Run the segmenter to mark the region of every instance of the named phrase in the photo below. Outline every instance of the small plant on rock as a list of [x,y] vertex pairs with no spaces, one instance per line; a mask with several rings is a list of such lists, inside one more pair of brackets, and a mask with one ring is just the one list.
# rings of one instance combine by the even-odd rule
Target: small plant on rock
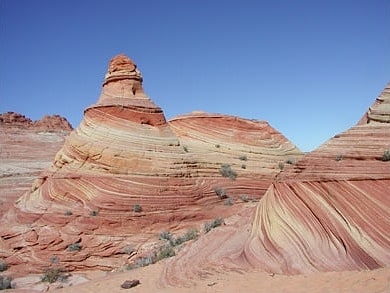
[[0,275],[0,290],[4,290],[13,288],[12,287],[12,283],[11,285],[12,279],[10,277],[6,276],[4,276]]
[[168,231],[162,231],[159,236],[159,239],[162,240],[168,240],[168,241],[172,239],[173,238],[172,234]]
[[140,204],[135,204],[133,207],[133,211],[137,213],[141,212],[142,210],[142,208]]
[[223,177],[227,177],[233,180],[236,179],[237,175],[237,174],[231,167],[231,165],[227,164],[222,164],[222,165],[219,171],[220,173]]
[[390,150],[385,150],[383,155],[382,157],[382,161],[390,161]]
[[216,187],[215,189],[214,187],[214,191],[220,199],[224,199],[227,198],[226,190],[220,187]]
[[247,156],[245,155],[243,155],[238,158],[243,161],[247,161]]
[[76,242],[76,243],[69,244],[67,248],[68,251],[80,251],[82,249],[82,245],[80,243]]
[[240,198],[243,202],[248,202],[249,200],[248,196],[246,195],[241,195]]
[[224,222],[225,221],[221,218],[218,218],[214,219],[214,220],[210,222],[206,222],[204,225],[204,232],[207,233],[213,229],[217,227],[222,225]]
[[343,159],[343,155],[342,154],[338,154],[336,157],[336,161],[341,161]]
[[226,199],[224,203],[225,206],[229,206],[233,205],[234,201],[233,198],[230,197]]
[[2,272],[8,269],[8,265],[5,261],[1,260],[0,261],[0,272]]

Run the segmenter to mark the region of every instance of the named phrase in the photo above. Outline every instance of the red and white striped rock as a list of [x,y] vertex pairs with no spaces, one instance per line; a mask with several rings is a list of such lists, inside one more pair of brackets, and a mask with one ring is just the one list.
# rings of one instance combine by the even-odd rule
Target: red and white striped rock
[[[5,215],[2,221],[15,223],[12,227],[4,226],[0,228],[2,256],[16,268],[39,271],[46,265],[53,254],[69,269],[95,268],[106,269],[118,268],[126,263],[130,257],[122,252],[130,244],[138,248],[154,241],[156,233],[170,225],[176,228],[215,217],[213,209],[218,209],[220,217],[233,212],[223,208],[223,201],[216,196],[215,188],[223,188],[232,199],[246,194],[249,198],[260,198],[279,171],[279,162],[301,157],[302,153],[282,135],[265,122],[249,120],[218,114],[194,113],[178,117],[167,122],[161,109],[148,98],[142,88],[142,76],[133,61],[121,54],[111,60],[98,102],[85,110],[82,122],[67,138],[63,147],[57,154],[52,167],[43,172],[33,185],[16,203],[16,208]],[[222,164],[228,164],[237,176],[235,180],[221,175],[220,171]],[[77,252],[67,251],[67,245],[78,242],[83,248]],[[133,210],[135,206],[143,208],[141,212]],[[22,249],[13,250],[22,244]],[[26,267],[23,263],[32,264]]]

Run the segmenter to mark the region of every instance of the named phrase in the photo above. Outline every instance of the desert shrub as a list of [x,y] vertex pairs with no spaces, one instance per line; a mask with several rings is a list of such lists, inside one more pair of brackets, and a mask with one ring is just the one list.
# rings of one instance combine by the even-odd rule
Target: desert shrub
[[4,260],[0,260],[0,272],[2,272],[8,269],[8,265]]
[[187,146],[183,146],[183,150],[186,152],[188,152],[188,147]]
[[220,148],[220,144],[216,144],[215,146],[216,148]]
[[294,164],[294,163],[293,159],[289,158],[286,160],[287,165],[288,164]]
[[163,247],[162,247],[160,251],[158,253],[156,257],[155,262],[156,262],[169,257],[175,256],[175,252],[173,247],[171,245],[167,245]]
[[280,170],[283,170],[284,168],[284,163],[283,162],[279,162],[279,164],[278,165]]
[[189,241],[194,239],[198,239],[197,238],[199,234],[199,233],[198,229],[193,228],[188,230],[187,230],[185,234],[182,237],[184,241],[183,242]]
[[162,231],[161,233],[160,231],[159,238],[161,240],[168,240],[168,241],[172,239],[173,238],[172,234],[168,231]]
[[335,159],[337,160],[335,161],[341,161],[343,159],[343,155],[342,154],[338,154]]
[[133,254],[135,250],[134,249],[132,245],[128,245],[122,249],[122,253],[129,255]]
[[129,270],[133,269],[147,266],[151,264],[153,264],[165,258],[175,256],[175,252],[173,247],[169,244],[168,244],[164,246],[159,248],[159,249],[152,252],[146,256],[141,257],[137,259],[135,263],[127,265],[126,269]]
[[140,204],[135,204],[133,207],[133,211],[138,213],[139,212],[143,211],[142,210],[142,208]]
[[59,268],[47,268],[44,272],[42,276],[41,275],[41,280],[42,282],[46,282],[53,283],[60,279],[63,279],[63,270]]
[[240,198],[243,202],[248,202],[249,200],[248,196],[246,195],[241,195]]
[[227,164],[222,164],[221,168],[220,168],[219,172],[223,177],[227,177],[234,180],[237,176],[237,174],[233,169],[232,171],[231,165]]
[[247,156],[246,155],[242,155],[238,158],[243,161],[247,161]]
[[246,165],[244,164],[242,164],[241,167],[242,169],[246,169]]
[[224,203],[224,205],[229,206],[233,205],[234,202],[233,198],[230,197],[226,199]]
[[10,277],[6,276],[4,276],[0,275],[0,290],[2,290],[11,289],[12,287],[11,283],[12,279]]
[[210,222],[206,222],[204,225],[204,232],[207,233],[213,229],[217,227],[222,225],[224,222],[225,221],[221,218],[218,218],[214,219],[214,220]]
[[171,246],[176,246],[188,241],[198,238],[199,232],[197,229],[189,229],[185,234],[176,238],[174,238],[170,239],[170,242]]
[[382,161],[390,161],[390,150],[385,150],[383,155],[382,157]]
[[98,211],[97,210],[94,210],[90,211],[89,215],[92,216],[97,216],[98,215]]
[[215,189],[214,187],[214,191],[220,199],[224,199],[227,198],[226,190],[220,187],[216,187]]
[[155,253],[152,253],[152,254],[138,258],[135,263],[127,265],[126,269],[129,270],[133,269],[147,266],[151,264],[155,263],[156,256]]
[[72,211],[68,210],[66,211],[65,211],[64,215],[69,216],[71,216],[73,214]]
[[82,247],[83,246],[79,243],[77,242],[75,243],[69,244],[67,248],[67,250],[72,251],[80,251]]

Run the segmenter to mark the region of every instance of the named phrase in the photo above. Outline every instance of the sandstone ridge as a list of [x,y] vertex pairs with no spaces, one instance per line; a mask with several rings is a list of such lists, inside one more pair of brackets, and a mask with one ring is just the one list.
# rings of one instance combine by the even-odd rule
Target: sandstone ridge
[[[213,268],[217,269],[222,266],[227,270],[263,270],[275,274],[303,274],[321,271],[369,270],[390,267],[390,178],[390,112],[386,103],[390,97],[390,82],[365,116],[370,118],[363,123],[364,118],[355,126],[332,138],[317,149],[292,164],[288,164],[269,187],[259,202],[251,217],[244,212],[229,225],[202,239],[167,264],[161,279],[164,285],[188,284],[189,280]],[[183,269],[190,263],[189,269]],[[380,112],[380,117],[375,116]]]

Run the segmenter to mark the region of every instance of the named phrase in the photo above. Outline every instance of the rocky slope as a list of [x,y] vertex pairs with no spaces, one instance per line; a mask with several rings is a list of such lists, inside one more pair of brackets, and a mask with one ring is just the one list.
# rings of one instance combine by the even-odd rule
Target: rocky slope
[[[166,265],[161,281],[165,285],[187,284],[192,279],[212,269],[218,272],[221,268],[235,270],[263,270],[276,274],[290,274],[311,273],[317,271],[371,270],[390,266],[390,187],[390,92],[390,82],[374,104],[356,126],[332,138],[317,149],[294,164],[289,165],[280,173],[259,202],[251,217],[247,216],[248,211],[242,212],[240,217],[231,219],[228,225],[204,237]],[[189,270],[182,269],[190,263]]]
[[50,259],[56,257],[69,270],[90,268],[111,269],[123,266],[158,242],[157,233],[167,227],[178,230],[191,226],[210,218],[232,214],[234,210],[224,208],[224,202],[228,196],[233,203],[243,196],[257,199],[262,197],[267,187],[280,171],[279,163],[300,158],[303,154],[282,135],[265,122],[248,120],[219,114],[193,113],[175,118],[167,122],[162,111],[143,91],[141,74],[132,60],[122,54],[112,59],[97,103],[87,108],[81,123],[67,138],[61,150],[57,153],[53,165],[41,174],[30,189],[16,202],[16,207],[3,216],[3,223],[15,223],[12,227],[5,225],[0,228],[1,242],[0,256],[10,263],[14,270],[38,272],[50,264]]

